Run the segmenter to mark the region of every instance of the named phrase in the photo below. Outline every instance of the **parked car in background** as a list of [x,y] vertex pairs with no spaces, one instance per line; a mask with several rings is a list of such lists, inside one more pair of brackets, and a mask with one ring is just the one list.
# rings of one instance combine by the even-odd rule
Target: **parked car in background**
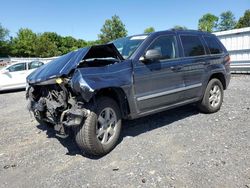
[[216,37],[209,33],[198,31],[183,31],[170,30],[151,33],[147,35],[138,35],[119,39],[108,44],[83,48],[69,53],[39,68],[27,77],[28,86],[27,97],[30,102],[29,109],[32,110],[38,122],[53,125],[59,137],[67,137],[70,129],[74,130],[76,142],[84,152],[93,155],[104,155],[114,148],[119,138],[123,119],[133,119],[191,103],[197,103],[200,110],[205,113],[214,113],[220,109],[223,99],[223,93],[230,81],[230,58],[226,49]]
[[0,91],[7,90],[17,89],[21,89],[26,87],[26,77],[33,71],[37,68],[43,65],[45,63],[38,61],[33,61],[31,62],[26,62],[16,63],[9,65],[5,67],[0,70]]

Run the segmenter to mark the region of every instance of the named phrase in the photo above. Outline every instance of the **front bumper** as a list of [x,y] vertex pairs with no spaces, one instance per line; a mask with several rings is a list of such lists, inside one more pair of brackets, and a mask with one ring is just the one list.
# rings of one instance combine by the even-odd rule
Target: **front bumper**
[[65,110],[60,114],[56,115],[60,118],[56,119],[55,117],[51,117],[47,116],[46,107],[45,107],[38,103],[33,103],[29,101],[29,103],[28,107],[30,111],[32,111],[35,117],[38,121],[39,123],[41,122],[45,122],[49,123],[53,125],[56,132],[56,135],[62,138],[64,138],[68,136],[68,128],[78,126],[80,126],[86,118],[90,112],[90,111],[84,108],[79,108],[79,106],[75,106],[69,109]]

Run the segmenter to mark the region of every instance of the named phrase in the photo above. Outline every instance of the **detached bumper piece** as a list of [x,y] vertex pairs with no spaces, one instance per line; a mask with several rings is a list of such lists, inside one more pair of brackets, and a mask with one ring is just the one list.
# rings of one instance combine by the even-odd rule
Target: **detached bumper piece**
[[56,130],[56,136],[62,138],[67,138],[69,135],[66,131],[64,126],[61,124],[56,124],[54,127],[55,132]]
[[69,127],[78,126],[82,123],[87,116],[89,112],[88,110],[84,109],[75,108],[71,108],[71,109],[64,111],[61,116],[60,123],[55,125],[54,128],[56,132],[56,136],[60,137],[61,138],[67,138],[68,136],[68,131],[67,131]]
[[54,127],[54,128],[56,132],[56,136],[60,137],[61,138],[67,138],[68,136],[68,131],[67,131],[69,127],[78,126],[82,123],[87,116],[89,112],[88,110],[84,109],[74,108],[72,108],[63,112],[60,119],[60,123],[56,124]]
[[[88,110],[84,109],[74,108],[72,108],[68,110],[63,114],[61,114],[65,116],[63,117],[62,117],[62,121],[61,121],[64,126],[69,127],[75,126],[79,126],[82,122],[87,116],[89,112]],[[64,119],[66,120],[63,121],[63,119]]]

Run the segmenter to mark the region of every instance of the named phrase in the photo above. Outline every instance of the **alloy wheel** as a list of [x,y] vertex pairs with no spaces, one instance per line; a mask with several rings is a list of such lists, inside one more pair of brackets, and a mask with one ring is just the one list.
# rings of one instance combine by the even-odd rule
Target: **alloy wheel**
[[220,104],[222,96],[221,94],[221,90],[219,86],[218,85],[214,85],[211,89],[210,91],[209,100],[210,105],[214,108],[215,108]]
[[108,107],[106,108],[104,108],[99,115],[97,120],[96,131],[97,139],[103,144],[108,144],[113,138],[116,132],[117,118],[117,116],[115,112],[112,108]]

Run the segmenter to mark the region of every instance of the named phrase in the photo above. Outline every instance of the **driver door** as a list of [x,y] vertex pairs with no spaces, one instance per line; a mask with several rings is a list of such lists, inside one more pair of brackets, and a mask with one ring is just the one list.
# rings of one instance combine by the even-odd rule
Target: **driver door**
[[175,103],[180,100],[181,91],[184,86],[183,73],[181,69],[181,62],[179,58],[176,37],[175,35],[165,35],[159,37],[153,41],[149,47],[145,52],[151,49],[159,50],[162,58],[149,60],[143,62],[139,60],[135,65],[134,74],[134,81],[137,107],[140,113],[146,112],[152,110],[158,109]]

